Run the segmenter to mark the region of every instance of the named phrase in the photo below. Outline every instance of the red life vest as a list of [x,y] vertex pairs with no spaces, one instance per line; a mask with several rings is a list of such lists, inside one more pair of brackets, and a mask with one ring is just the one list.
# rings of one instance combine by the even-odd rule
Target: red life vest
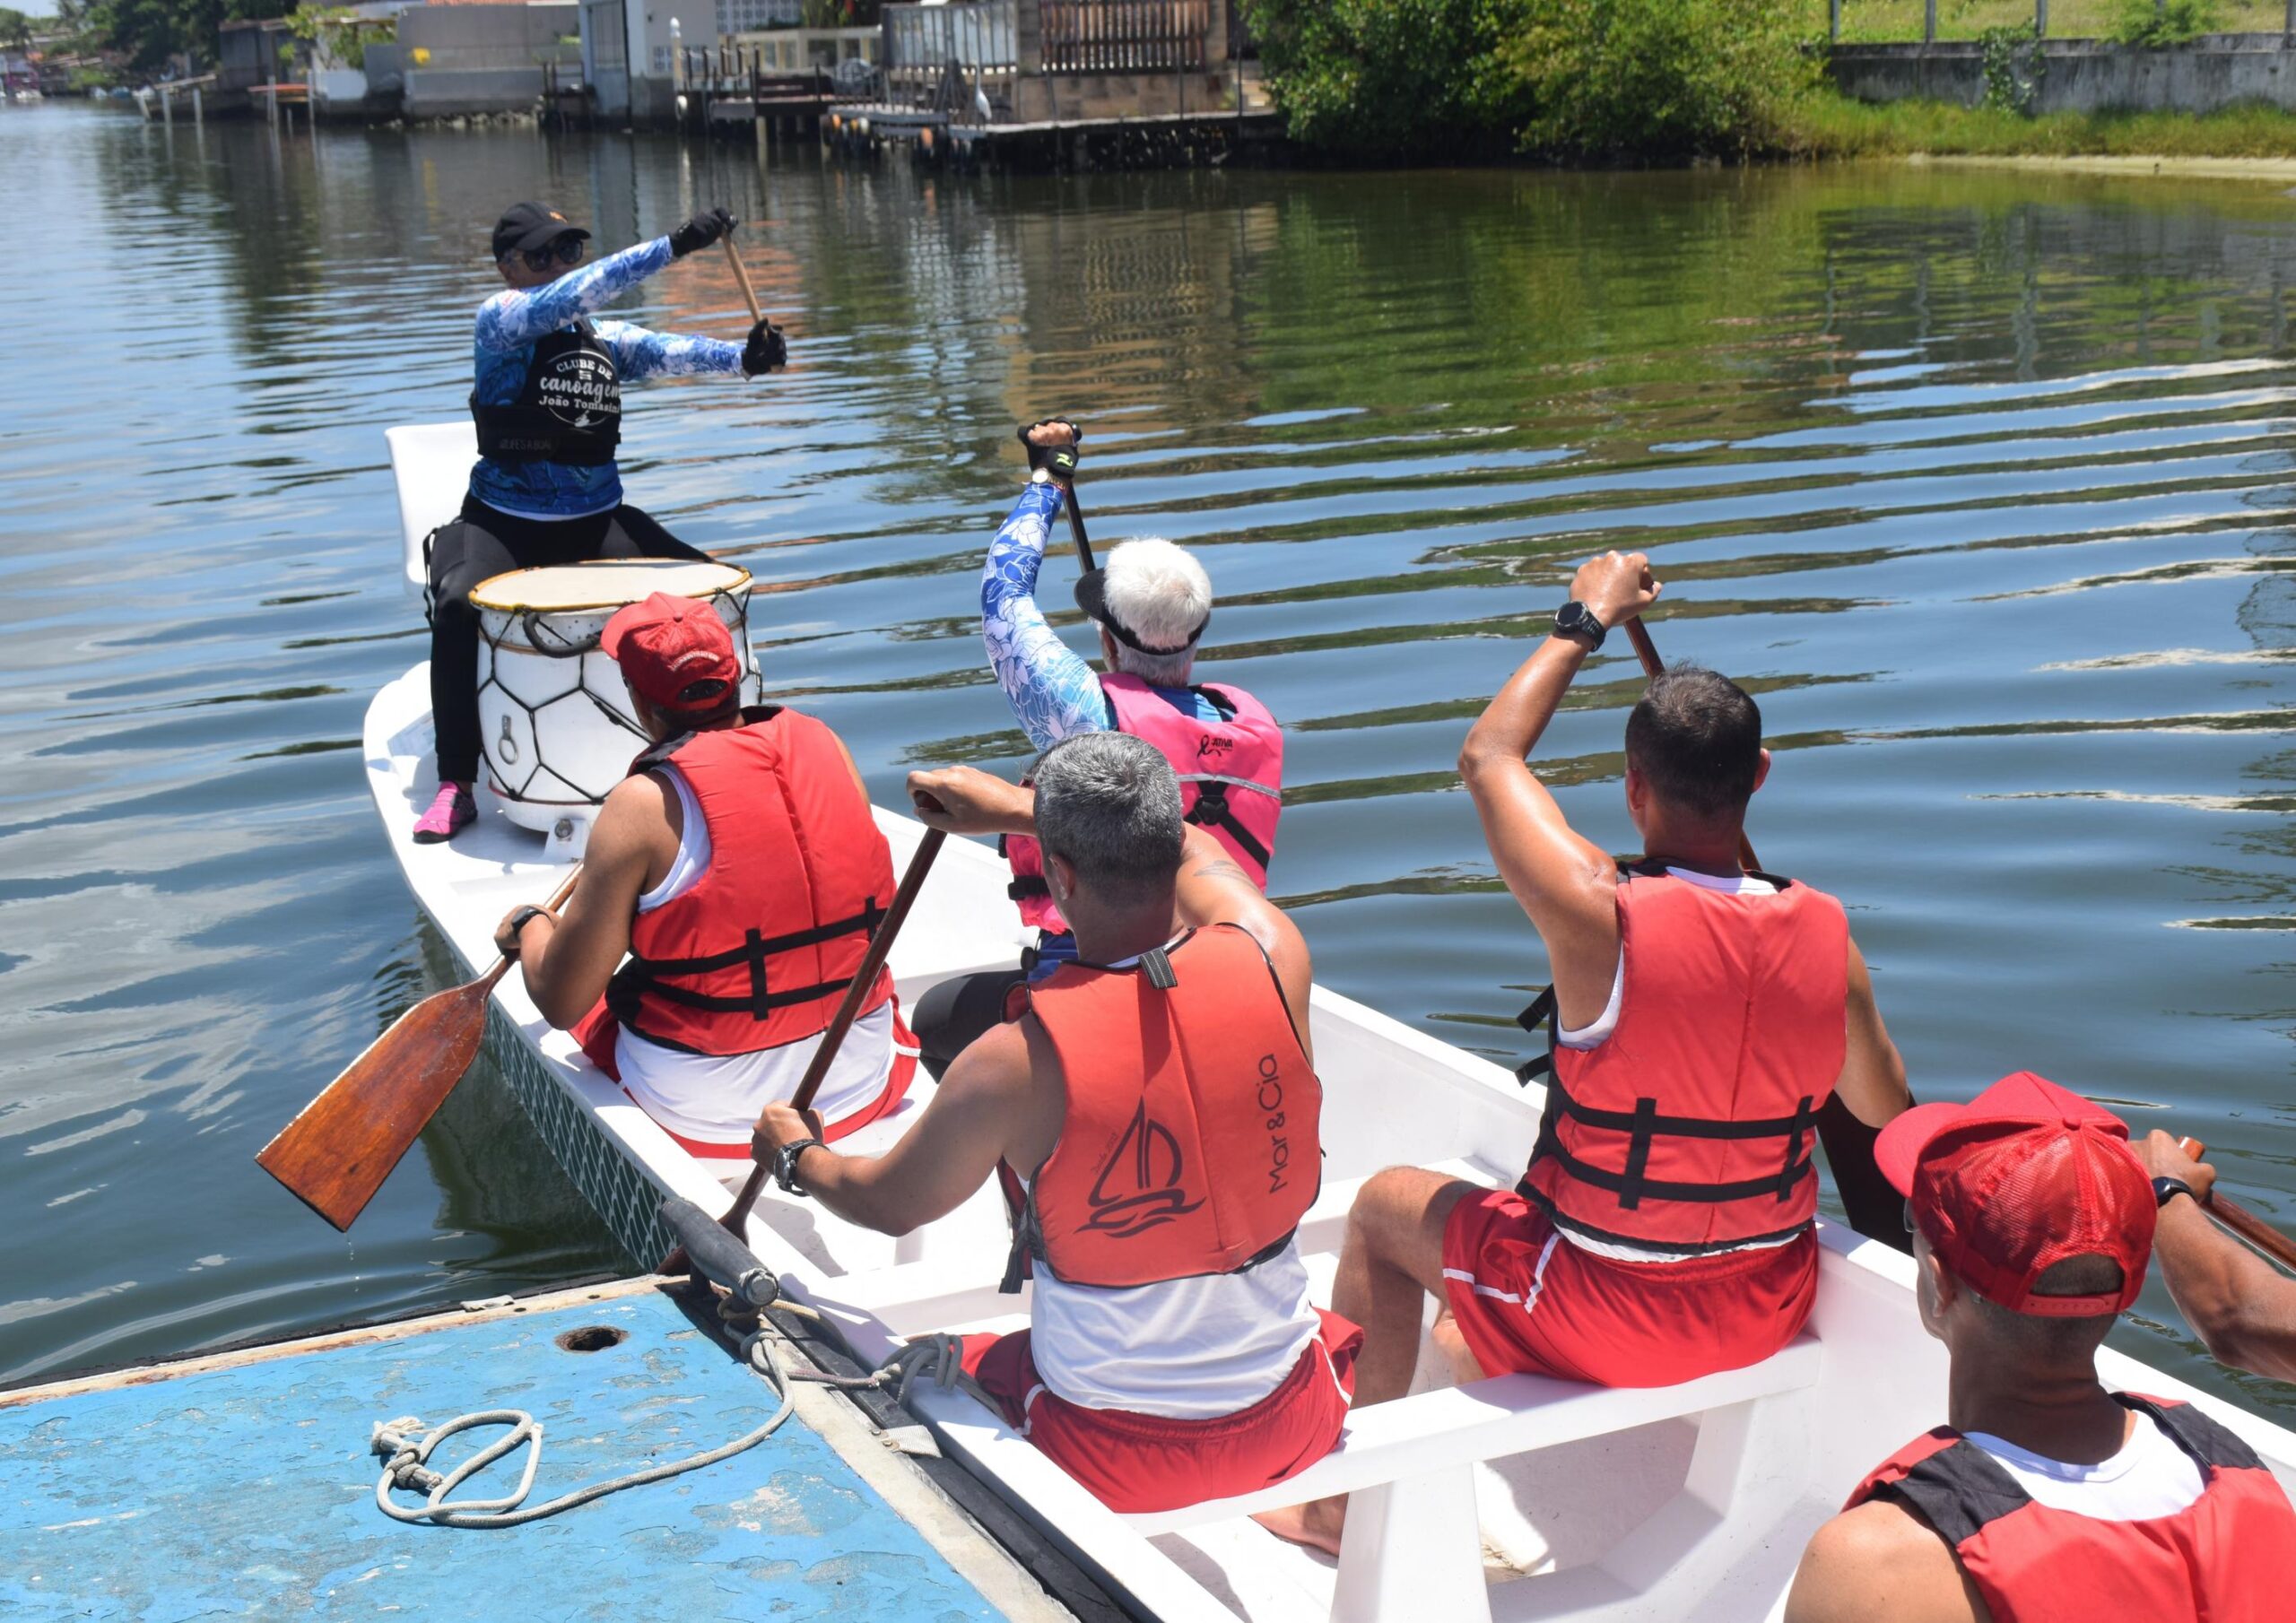
[[1066,1283],[1118,1289],[1207,1274],[1238,1273],[1282,1253],[1320,1188],[1320,1083],[1303,1052],[1274,972],[1258,942],[1238,926],[1213,924],[1144,954],[1134,968],[1111,969],[1068,964],[1030,992],[1030,1007],[1062,1063],[1066,1108],[1058,1141],[1030,1182],[1018,1220],[1007,1289],[1014,1290],[1030,1258]]
[[[711,839],[709,869],[691,889],[632,921],[631,956],[610,982],[604,1005],[620,1023],[657,1044],[705,1055],[749,1054],[813,1037],[824,1030],[865,955],[872,933],[895,889],[888,847],[834,733],[820,720],[784,707],[746,712],[742,727],[695,733],[648,751],[633,764],[633,773],[673,762],[700,806]],[[882,1007],[893,993],[891,973],[883,969],[860,1013]]]
[[2296,1509],[2256,1454],[2233,1434],[2189,1406],[2123,1393],[2115,1401],[2152,1419],[2201,1470],[2205,1491],[2176,1515],[2136,1521],[2109,1521],[2039,1505],[1993,1458],[1950,1428],[1938,1428],[1894,1454],[1851,1494],[1848,1507],[1881,1497],[1908,1506],[1947,1541],[1996,1623],[2046,1623],[2072,1619],[2127,1619],[2156,1623],[2273,1623],[2291,1616],[2290,1581],[2296,1573]]
[[[1281,810],[1283,742],[1280,726],[1260,702],[1241,689],[1208,683],[1190,688],[1218,710],[1221,719],[1207,723],[1172,706],[1143,679],[1124,673],[1100,677],[1117,729],[1152,742],[1166,758],[1180,779],[1184,820],[1208,828],[1264,890]],[[1068,927],[1049,898],[1038,842],[1028,836],[1006,836],[1002,846],[1015,878],[1008,889],[1028,926],[1065,934]]]
[[[1546,1210],[1557,1226],[1592,1238],[1683,1257],[1794,1237],[1813,1224],[1817,1192],[1812,1153],[1815,1116],[1839,1077],[1846,1049],[1848,929],[1838,901],[1807,886],[1772,878],[1776,895],[1744,895],[1709,889],[1654,867],[1622,870],[1616,891],[1623,977],[1622,1014],[1612,1035],[1590,1050],[1557,1046],[1518,1072],[1525,1080],[1552,1067],[1544,1114],[1520,1193]],[[1521,1017],[1526,1027],[1555,1023],[1552,987]]]

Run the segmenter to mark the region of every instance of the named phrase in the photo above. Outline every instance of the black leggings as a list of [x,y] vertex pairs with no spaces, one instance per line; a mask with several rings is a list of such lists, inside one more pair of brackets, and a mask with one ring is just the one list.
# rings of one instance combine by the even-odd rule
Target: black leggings
[[1025,971],[1017,966],[1010,969],[982,972],[944,981],[928,989],[910,1012],[909,1022],[919,1043],[921,1061],[937,1081],[959,1053],[1004,1020],[1009,992],[1025,981]]
[[480,754],[477,686],[478,613],[468,602],[471,590],[493,576],[521,568],[552,567],[599,559],[671,558],[709,562],[709,554],[677,540],[645,512],[627,504],[580,518],[547,523],[508,515],[467,495],[458,519],[437,529],[428,542],[429,584],[425,598],[432,631],[430,673],[439,779],[469,783],[475,778]]

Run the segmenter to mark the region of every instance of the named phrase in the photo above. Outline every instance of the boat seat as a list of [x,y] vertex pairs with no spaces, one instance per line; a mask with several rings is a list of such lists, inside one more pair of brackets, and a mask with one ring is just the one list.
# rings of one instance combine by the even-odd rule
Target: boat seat
[[[1780,1497],[1765,1489],[1801,1453],[1795,1440],[1807,1416],[1795,1396],[1817,1384],[1824,1352],[1807,1332],[1762,1363],[1662,1388],[1603,1388],[1541,1376],[1511,1375],[1426,1393],[1352,1414],[1334,1451],[1309,1470],[1273,1488],[1169,1511],[1120,1518],[1144,1537],[1178,1532],[1330,1495],[1352,1495],[1330,1615],[1335,1619],[1421,1615],[1479,1622],[1491,1617],[1472,1468],[1479,1462],[1527,1454],[1680,1418],[1702,1418],[1684,1489],[1599,1564],[1648,1575],[1622,1587],[1619,1572],[1573,1571],[1531,1581],[1531,1590],[1548,1585],[1562,1616],[1619,1593],[1650,1598],[1649,1583],[1674,1574],[1709,1538],[1726,1514],[1764,1513]],[[1534,1617],[1551,1613],[1526,1593]]]
[[468,486],[470,468],[478,457],[475,422],[466,418],[448,422],[404,425],[387,429],[385,434],[398,496],[402,529],[404,584],[412,595],[420,595],[428,581],[423,543],[432,530],[456,517]]

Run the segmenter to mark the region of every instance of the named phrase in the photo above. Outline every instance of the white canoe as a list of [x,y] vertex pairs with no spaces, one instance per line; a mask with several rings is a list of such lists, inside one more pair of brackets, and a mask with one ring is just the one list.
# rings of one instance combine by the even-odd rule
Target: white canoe
[[[1817,1308],[1805,1335],[1767,1363],[1662,1390],[1615,1391],[1520,1376],[1457,1386],[1429,1355],[1412,1396],[1356,1415],[1336,1453],[1278,1489],[1153,1515],[1113,1515],[988,1412],[959,1393],[912,1398],[943,1445],[1145,1616],[1184,1620],[1673,1619],[1752,1623],[1778,1616],[1802,1544],[1868,1468],[1945,1415],[1945,1358],[1915,1319],[1909,1260],[1824,1222]],[[1533,1141],[1541,1097],[1500,1069],[1320,987],[1310,1017],[1326,1098],[1324,1193],[1299,1234],[1319,1293],[1327,1293],[1352,1194],[1365,1177],[1390,1164],[1430,1165],[1492,1185],[1518,1176]],[[796,1295],[834,1318],[865,1360],[925,1332],[1011,1329],[1025,1324],[1026,1298],[997,1295],[1007,1238],[999,1198],[987,1189],[948,1218],[897,1242],[770,1192],[749,1224],[749,1243]],[[726,1190],[541,1020],[514,976],[499,987],[490,1032],[503,1071],[555,1157],[635,1260],[648,1266],[670,1246],[655,1211],[666,1193],[724,1210]],[[491,813],[454,845],[415,846],[411,827],[435,789],[425,667],[420,665],[378,692],[365,720],[366,770],[389,844],[418,902],[466,967],[491,961],[491,928],[510,905],[547,896],[564,870],[544,860],[542,839]],[[891,955],[904,1004],[944,976],[1013,964],[1023,938],[999,862],[984,845],[951,840]],[[420,583],[420,536],[458,504],[472,452],[467,423],[391,430],[412,580]],[[2296,1436],[2108,1349],[2099,1361],[2107,1384],[2192,1401],[2244,1437],[2296,1487]],[[1344,1555],[1336,1564],[1279,1542],[1246,1518],[1252,1512],[1344,1489],[1354,1493]],[[909,1129],[932,1090],[922,1076],[909,1104],[853,1141],[861,1150]],[[879,809],[898,869],[923,831],[912,820]]]

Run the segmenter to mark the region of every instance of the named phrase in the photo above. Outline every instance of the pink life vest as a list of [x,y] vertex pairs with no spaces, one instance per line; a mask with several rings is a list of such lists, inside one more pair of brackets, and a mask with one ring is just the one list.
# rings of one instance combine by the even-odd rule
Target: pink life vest
[[[1219,711],[1220,720],[1205,722],[1174,707],[1141,678],[1117,673],[1100,677],[1118,730],[1144,739],[1165,755],[1179,779],[1185,820],[1208,828],[1264,890],[1281,810],[1283,739],[1277,722],[1257,700],[1239,688],[1206,683],[1190,688]],[[1053,933],[1065,933],[1068,927],[1049,898],[1039,846],[1031,836],[1006,836],[1002,846],[1015,878],[1008,889],[1028,925]]]

